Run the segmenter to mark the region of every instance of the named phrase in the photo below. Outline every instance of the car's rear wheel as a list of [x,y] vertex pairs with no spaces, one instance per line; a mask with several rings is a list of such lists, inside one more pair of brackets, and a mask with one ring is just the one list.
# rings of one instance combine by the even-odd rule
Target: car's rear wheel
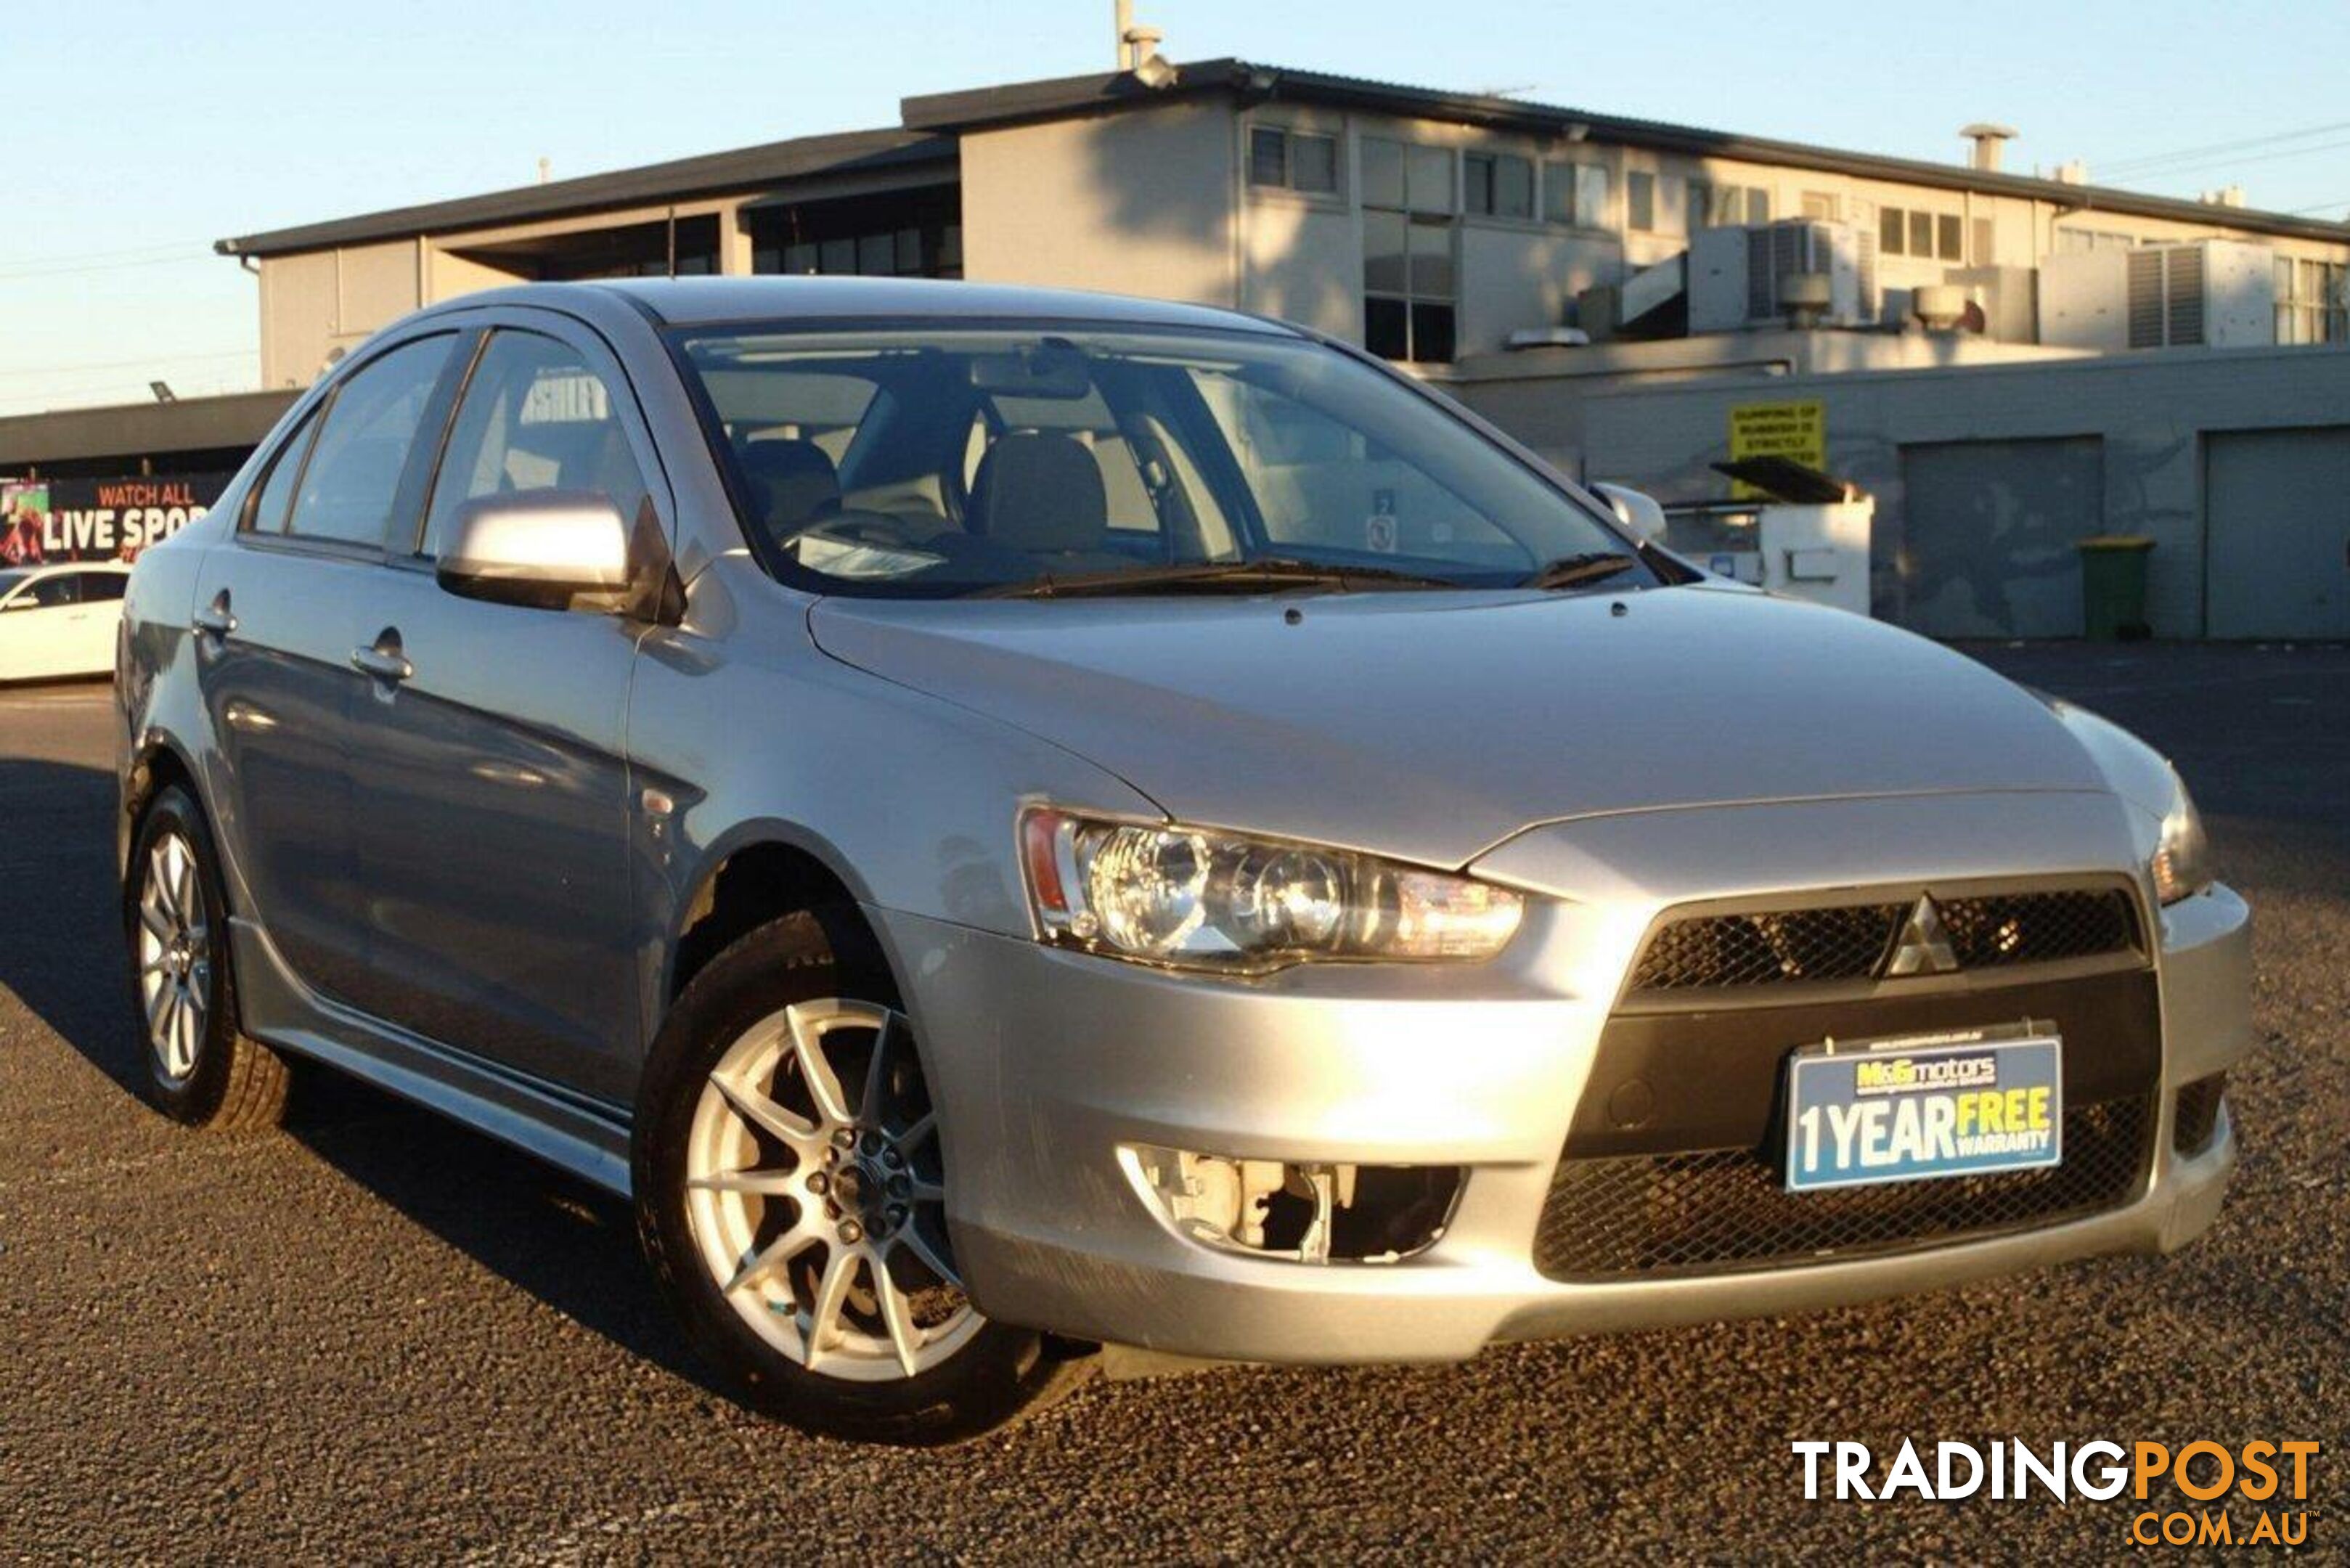
[[640,1105],[634,1168],[639,1227],[657,1275],[695,1344],[758,1407],[812,1432],[868,1440],[939,1444],[977,1435],[1014,1418],[1068,1380],[1070,1369],[1036,1334],[986,1320],[963,1293],[944,1218],[948,1176],[919,1045],[882,961],[847,917],[812,910],[762,927],[712,960],[686,990],[657,1043]]
[[228,938],[225,898],[214,846],[202,812],[187,791],[175,785],[161,791],[141,818],[123,881],[124,919],[132,968],[132,1002],[143,1041],[148,1098],[165,1113],[186,1124],[230,1131],[274,1126],[282,1115],[290,1078],[284,1059],[241,1032]]

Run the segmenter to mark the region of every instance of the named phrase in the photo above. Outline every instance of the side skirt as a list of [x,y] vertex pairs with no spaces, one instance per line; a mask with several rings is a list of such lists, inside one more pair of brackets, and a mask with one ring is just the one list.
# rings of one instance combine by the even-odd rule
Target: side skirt
[[232,942],[244,1028],[271,1046],[310,1057],[526,1152],[621,1199],[630,1197],[630,1116],[627,1108],[598,1101],[386,1023],[317,993],[291,972],[264,930],[245,919],[231,919]]

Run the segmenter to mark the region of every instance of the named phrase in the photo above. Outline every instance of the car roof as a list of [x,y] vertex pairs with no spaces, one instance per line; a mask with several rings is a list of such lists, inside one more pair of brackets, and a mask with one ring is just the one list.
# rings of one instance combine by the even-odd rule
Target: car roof
[[623,296],[659,321],[676,326],[800,317],[815,319],[909,319],[959,322],[1043,320],[1107,327],[1141,326],[1254,331],[1269,335],[1297,336],[1294,329],[1265,318],[1217,307],[1086,291],[913,278],[758,275],[642,279],[527,285],[451,300],[452,305],[498,303],[577,306],[583,289]]
[[88,560],[85,561],[57,561],[26,562],[13,566],[0,564],[0,571],[24,573],[27,578],[66,571],[95,571],[128,573],[132,569],[129,565],[114,560]]

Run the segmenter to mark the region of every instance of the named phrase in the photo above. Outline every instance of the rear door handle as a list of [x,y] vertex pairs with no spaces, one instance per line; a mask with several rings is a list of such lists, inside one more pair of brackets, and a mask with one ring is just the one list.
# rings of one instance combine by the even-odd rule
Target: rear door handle
[[380,680],[395,684],[411,679],[414,672],[412,664],[395,647],[390,648],[377,646],[355,648],[350,654],[350,662],[353,668]]

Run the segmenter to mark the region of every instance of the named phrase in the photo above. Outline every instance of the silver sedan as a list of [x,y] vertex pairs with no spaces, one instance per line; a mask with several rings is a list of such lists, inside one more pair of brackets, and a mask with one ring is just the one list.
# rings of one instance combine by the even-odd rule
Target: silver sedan
[[943,1442],[1011,1419],[1118,1346],[1275,1363],[1460,1359],[1490,1343],[1826,1305],[2107,1252],[2173,1250],[2210,1225],[2236,1155],[2223,1078],[2250,1041],[2248,911],[2210,876],[2195,808],[2167,763],[2117,729],[1883,624],[1705,578],[1473,416],[1347,347],[1231,313],[1098,296],[877,280],[731,280],[533,286],[444,304],[390,327],[300,400],[204,520],[141,558],[126,601],[120,668],[123,915],[155,1102],[192,1125],[269,1122],[297,1056],[358,1074],[631,1198],[652,1267],[695,1344],[751,1403],[813,1429],[886,1441]]

